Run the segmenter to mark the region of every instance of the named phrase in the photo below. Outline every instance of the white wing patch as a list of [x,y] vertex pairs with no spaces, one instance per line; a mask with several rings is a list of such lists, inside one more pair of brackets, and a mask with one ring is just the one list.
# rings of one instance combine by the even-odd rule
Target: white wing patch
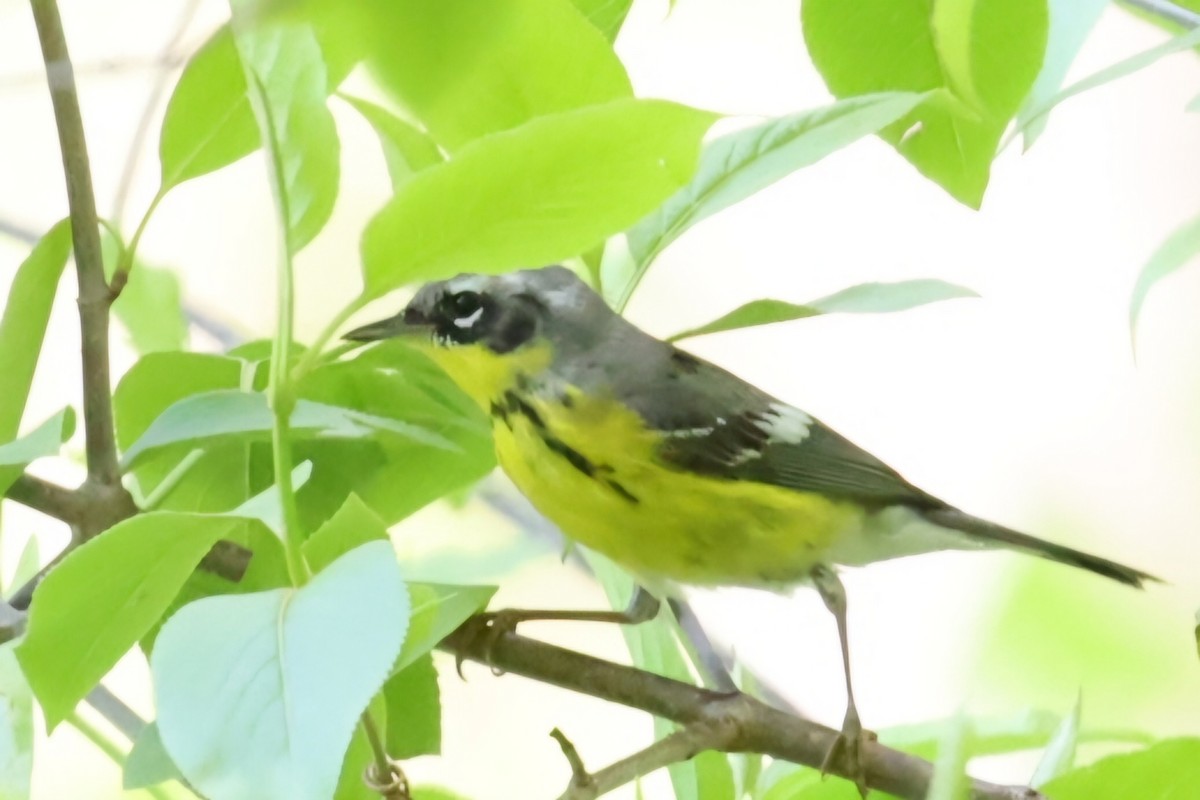
[[761,430],[767,433],[771,441],[793,444],[798,444],[802,442],[808,437],[813,421],[812,417],[796,408],[780,403],[773,403],[762,420],[755,423]]

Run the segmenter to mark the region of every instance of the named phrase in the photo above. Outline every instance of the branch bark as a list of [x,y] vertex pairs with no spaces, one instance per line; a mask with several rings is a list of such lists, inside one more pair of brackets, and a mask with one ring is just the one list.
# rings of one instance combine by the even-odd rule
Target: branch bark
[[45,65],[63,160],[79,289],[78,305],[80,314],[83,369],[83,411],[89,480],[102,486],[121,487],[114,432],[109,361],[109,323],[111,296],[104,274],[100,236],[89,162],[75,79],[56,0],[30,0]]
[[[562,688],[631,707],[677,722],[693,732],[687,741],[694,749],[687,757],[705,749],[758,753],[819,769],[837,734],[834,730],[773,708],[745,694],[714,692],[511,633],[503,633],[494,638],[471,636],[469,624],[445,638],[438,647],[454,655]],[[925,799],[934,769],[927,761],[876,743],[864,743],[863,754],[867,786],[910,800]],[[969,796],[974,800],[1045,800],[1044,796],[1029,787],[1004,786],[971,779]],[[618,762],[622,776],[636,772],[627,761]],[[650,751],[659,767],[661,752]],[[831,772],[846,777],[837,764]]]

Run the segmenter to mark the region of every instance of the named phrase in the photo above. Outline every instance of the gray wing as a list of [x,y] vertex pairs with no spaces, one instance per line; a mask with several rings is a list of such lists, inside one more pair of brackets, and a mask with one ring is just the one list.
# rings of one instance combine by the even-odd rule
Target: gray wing
[[756,482],[836,497],[876,507],[901,504],[923,509],[942,508],[945,504],[911,485],[890,467],[815,419],[780,402],[715,365],[670,346],[654,370],[620,381],[620,398],[640,414],[649,426],[665,435],[657,455],[665,465],[713,477]]

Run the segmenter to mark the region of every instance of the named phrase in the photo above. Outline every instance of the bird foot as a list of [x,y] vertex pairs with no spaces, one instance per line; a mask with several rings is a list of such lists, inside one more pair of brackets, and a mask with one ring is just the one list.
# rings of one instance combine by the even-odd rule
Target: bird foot
[[[503,675],[505,671],[494,666],[492,662],[492,650],[503,635],[514,633],[523,616],[520,611],[503,609],[495,611],[478,613],[463,623],[462,630],[471,650],[479,646],[484,655],[483,661],[487,664],[495,676]],[[460,678],[465,679],[462,668],[464,656],[461,650],[456,656],[456,670]]]
[[866,769],[862,758],[863,742],[875,742],[877,738],[873,732],[864,730],[856,710],[852,707],[847,710],[841,731],[831,746],[824,759],[821,768],[822,775],[835,770],[856,784],[861,797],[866,798],[869,791],[866,782]]

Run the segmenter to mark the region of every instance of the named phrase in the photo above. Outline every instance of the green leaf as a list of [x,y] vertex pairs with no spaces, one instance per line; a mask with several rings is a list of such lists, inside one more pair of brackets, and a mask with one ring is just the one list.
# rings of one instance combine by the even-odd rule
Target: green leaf
[[1129,316],[1131,338],[1135,338],[1138,321],[1145,301],[1151,289],[1160,281],[1185,266],[1200,253],[1200,216],[1191,220],[1173,232],[1153,254],[1140,272],[1132,294]]
[[632,5],[632,0],[571,0],[575,6],[605,37],[610,43],[614,42]]
[[299,498],[302,517],[311,529],[323,523],[339,509],[353,491],[389,525],[454,490],[461,489],[486,475],[495,465],[489,422],[476,405],[428,358],[394,341],[373,347],[351,361],[322,366],[305,377],[298,389],[298,396],[326,404],[363,411],[379,417],[411,421],[438,433],[456,445],[455,451],[433,449],[396,437],[333,441],[297,442],[295,456],[313,460],[314,476]]
[[1200,113],[1200,95],[1196,95],[1188,104],[1185,109],[1187,112],[1194,113]]
[[935,279],[919,279],[892,283],[872,283],[860,284],[830,295],[799,305],[768,299],[752,301],[707,324],[675,334],[667,340],[674,341],[719,332],[800,319],[831,313],[883,313],[907,310],[918,306],[950,299],[979,296],[971,290]]
[[125,791],[153,786],[171,780],[182,780],[183,776],[166,751],[162,743],[157,724],[151,721],[144,726],[138,735],[124,764],[122,785]]
[[245,75],[229,27],[223,25],[189,61],[182,72],[165,111],[160,137],[161,187],[166,190],[192,178],[212,172],[236,161],[257,149],[260,141],[254,117],[246,96]]
[[[857,789],[851,782],[839,779],[825,780],[816,769],[797,768],[781,777],[759,800],[854,800],[861,797]],[[872,798],[879,794],[880,800],[891,796],[877,792],[872,792]]]
[[28,464],[40,458],[57,454],[63,443],[74,433],[75,417],[73,409],[65,408],[24,436],[0,446],[0,496],[4,493],[20,475]]
[[389,679],[384,685],[383,692],[387,707],[386,749],[390,757],[406,759],[424,755],[439,754],[441,750],[441,707],[437,673],[430,654],[426,653]]
[[[279,485],[273,481],[268,487],[258,494],[250,498],[233,510],[228,512],[229,516],[258,520],[279,537],[282,542],[285,538],[285,530],[284,513]],[[312,471],[312,463],[304,460],[291,470],[291,483],[294,490],[302,488],[310,478]]]
[[1077,744],[1079,740],[1082,696],[1080,695],[1070,714],[1065,717],[1053,735],[1029,783],[1036,788],[1069,771],[1075,762]]
[[579,254],[607,236],[630,226],[685,183],[695,170],[701,136],[714,120],[713,114],[662,101],[626,100],[539,118],[517,128],[478,140],[450,161],[427,168],[413,177],[367,225],[362,245],[366,297],[376,297],[408,282],[446,277],[460,271],[497,273],[523,266],[552,263]]
[[408,597],[390,546],[385,542],[373,542],[355,549],[316,575],[306,586],[247,595],[204,598],[183,608],[163,626],[150,660],[159,711],[158,723],[164,746],[190,783],[212,800],[326,800],[334,794],[342,761],[358,718],[382,684],[400,648],[409,615]]
[[26,636],[16,653],[44,712],[48,729],[53,729],[118,661],[159,619],[199,561],[217,540],[228,534],[240,522],[232,519],[166,512],[151,512],[125,520],[73,550],[40,584],[31,603]]
[[410,582],[408,586],[411,599],[411,617],[408,634],[394,668],[397,672],[406,668],[432,649],[446,636],[455,630],[469,617],[485,609],[497,589],[495,586],[467,586],[414,582]]
[[1200,28],[1197,28],[1099,71],[1065,89],[1034,108],[1029,109],[1018,132],[1022,132],[1031,127],[1044,126],[1044,117],[1061,103],[1073,97],[1132,74],[1155,63],[1165,56],[1200,46]]
[[[364,781],[364,771],[374,760],[374,754],[365,732],[361,724],[355,726],[349,746],[343,759],[341,770],[333,800],[379,800],[380,794],[370,789]],[[376,706],[376,697],[371,705]]]
[[33,709],[33,697],[26,679],[22,672],[14,655],[13,643],[0,644],[0,800],[29,800],[34,741]]
[[[265,394],[235,390],[218,390],[189,396],[177,402],[164,411],[124,453],[121,464],[126,471],[152,450],[182,443],[197,445],[225,439],[246,441],[267,439],[272,429],[272,417]],[[428,446],[453,449],[454,445],[435,433],[404,422],[304,400],[299,400],[289,422],[294,435],[314,437],[358,438],[384,432],[397,435]]]
[[341,508],[303,543],[303,551],[311,570],[318,571],[353,549],[373,541],[389,541],[386,525],[362,500],[352,493]]
[[628,244],[633,263],[632,276],[623,282],[606,279],[606,292],[620,309],[657,255],[688,229],[704,219],[743,200],[788,175],[892,123],[912,111],[926,97],[913,93],[894,92],[846,99],[832,105],[779,118],[716,139],[704,147],[695,176],[690,182],[627,232]]
[[1054,800],[1124,800],[1128,798],[1154,798],[1158,800],[1183,800],[1193,795],[1196,786],[1200,784],[1200,738],[1177,738],[1162,741],[1147,749],[1133,753],[1110,756],[1060,777],[1041,787],[1044,794]]
[[[249,381],[252,373],[249,364],[236,358],[207,354],[173,352],[143,356],[122,378],[113,397],[118,446],[127,451],[166,408],[186,397],[214,389],[234,389]],[[226,511],[245,501],[251,494],[249,471],[250,449],[245,442],[234,442],[209,447],[170,491],[163,483],[174,471],[189,452],[181,448],[167,449],[144,459],[133,471],[139,491],[146,496],[162,488],[166,493],[156,507],[161,510],[216,512]]]
[[946,729],[934,765],[926,800],[966,800],[968,787],[966,772],[966,763],[969,757],[969,753],[966,743],[969,737],[969,723],[964,715],[959,714]]
[[514,128],[535,118],[628,97],[633,93],[623,67],[602,35],[567,0],[509,0],[505,2],[429,3],[424,0],[399,0],[375,4],[367,34],[375,45],[370,61],[381,84],[395,94],[442,146],[453,151],[486,134]]
[[309,25],[278,22],[255,22],[252,2],[233,2],[234,38],[251,93],[261,136],[270,143],[269,151],[273,168],[273,186],[285,225],[287,253],[296,254],[318,234],[330,217],[338,191],[340,142],[325,99],[329,90],[325,63],[315,33]]
[[0,323],[0,375],[4,375],[4,389],[0,394],[0,441],[9,441],[17,435],[40,354],[54,298],[72,246],[71,229],[68,221],[64,220],[52,227],[35,246],[13,275]]
[[385,108],[365,100],[341,94],[342,99],[354,108],[374,129],[380,141],[394,192],[415,173],[426,167],[442,162],[444,159],[435,142],[425,133]]
[[1047,39],[1048,13],[1045,0],[874,0],[864,0],[848,5],[838,0],[808,0],[800,7],[804,34],[812,60],[832,92],[839,98],[888,91],[938,92],[909,115],[883,130],[880,134],[920,171],[966,205],[978,207],[982,199],[999,139],[1038,75]]
[[1044,130],[1047,120],[1044,114],[1035,121],[1030,120],[1033,111],[1047,102],[1060,88],[1074,59],[1102,13],[1109,4],[1109,0],[1048,0],[1049,12],[1049,30],[1044,62],[1033,87],[1017,115],[1017,128],[1023,131],[1024,149],[1028,150]]

